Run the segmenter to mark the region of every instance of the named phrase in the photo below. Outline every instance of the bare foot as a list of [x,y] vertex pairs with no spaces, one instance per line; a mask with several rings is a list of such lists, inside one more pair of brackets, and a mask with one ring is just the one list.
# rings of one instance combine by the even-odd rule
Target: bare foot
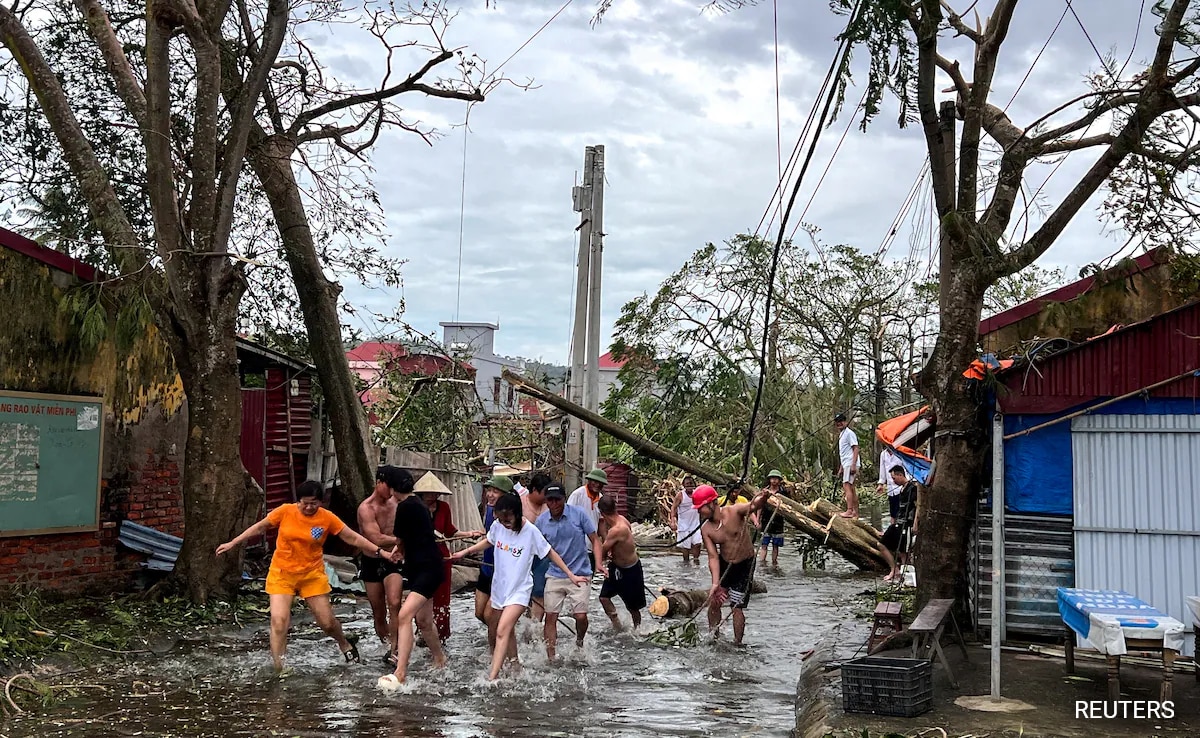
[[846,511],[838,514],[839,517],[850,519],[857,519],[859,516],[857,511]]
[[893,573],[886,576],[883,579],[884,582],[890,582],[894,581],[897,577],[897,575]]
[[444,669],[447,665],[448,661],[448,657],[444,654],[439,658],[434,658],[432,664],[433,668],[438,669]]

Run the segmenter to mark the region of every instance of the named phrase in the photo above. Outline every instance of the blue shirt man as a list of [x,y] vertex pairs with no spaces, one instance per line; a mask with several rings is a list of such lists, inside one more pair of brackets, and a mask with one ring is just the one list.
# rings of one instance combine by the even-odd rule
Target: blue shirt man
[[[600,541],[596,534],[596,525],[585,511],[567,504],[565,491],[560,484],[551,484],[544,490],[548,510],[538,517],[535,524],[575,576],[591,577],[594,565],[589,560],[590,552],[596,561],[602,561]],[[555,659],[558,616],[565,606],[575,620],[577,646],[582,647],[588,624],[587,613],[590,588],[572,584],[563,570],[553,563],[548,570],[544,599],[545,611],[544,634],[549,659]]]

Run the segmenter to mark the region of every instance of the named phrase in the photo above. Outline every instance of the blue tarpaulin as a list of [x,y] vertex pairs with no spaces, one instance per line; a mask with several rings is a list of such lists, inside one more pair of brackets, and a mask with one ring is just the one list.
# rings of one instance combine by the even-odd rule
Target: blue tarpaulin
[[[1073,514],[1073,460],[1070,420],[1006,441],[1004,449],[1006,510],[1015,513],[1034,513],[1068,515]],[[1192,414],[1197,412],[1197,402],[1190,398],[1133,398],[1098,409],[1094,414],[1113,415],[1137,414],[1156,415]],[[1004,434],[1008,435],[1078,411],[1080,406],[1056,415],[1007,415],[1004,419]]]

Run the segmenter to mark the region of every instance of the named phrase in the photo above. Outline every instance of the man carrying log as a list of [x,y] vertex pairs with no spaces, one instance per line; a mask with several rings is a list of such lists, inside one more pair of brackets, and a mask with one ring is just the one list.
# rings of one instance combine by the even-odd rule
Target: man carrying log
[[709,594],[708,615],[710,630],[715,632],[719,626],[721,606],[727,602],[732,608],[734,645],[742,645],[745,626],[745,608],[749,601],[755,559],[751,528],[747,521],[755,511],[760,510],[771,493],[769,489],[763,491],[748,502],[723,506],[719,505],[717,491],[710,485],[701,485],[692,496],[703,524],[701,530],[713,583]]

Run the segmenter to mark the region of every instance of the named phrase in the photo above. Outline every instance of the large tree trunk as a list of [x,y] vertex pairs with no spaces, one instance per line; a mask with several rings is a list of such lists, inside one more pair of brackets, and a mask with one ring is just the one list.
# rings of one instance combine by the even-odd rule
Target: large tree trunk
[[[985,434],[980,422],[980,401],[972,392],[963,373],[977,357],[978,326],[982,308],[984,287],[977,282],[976,272],[968,267],[944,273],[940,301],[940,331],[931,360],[918,377],[919,389],[931,402],[937,425],[934,447],[935,473],[919,513],[917,544],[913,557],[918,575],[918,602],[922,604],[932,598],[956,597],[962,593],[970,526],[984,462]],[[961,255],[969,248],[965,242],[954,244],[952,236],[944,236],[943,247]]]
[[[160,320],[170,323],[168,338],[187,398],[188,428],[183,479],[184,541],[172,576],[175,583],[195,603],[202,604],[212,599],[225,599],[235,594],[241,581],[242,563],[240,556],[215,557],[216,546],[235,537],[257,517],[263,505],[263,492],[240,461],[241,391],[237,365],[235,324],[240,296],[244,288],[239,276],[216,268],[212,276],[199,269],[181,281],[193,298],[189,304],[176,297],[176,303],[192,306],[182,315],[177,311]],[[212,300],[206,296],[212,292],[218,293]]]
[[352,511],[370,492],[373,482],[373,463],[369,454],[371,443],[366,415],[346,359],[341,337],[341,325],[337,311],[337,301],[341,286],[325,277],[292,167],[292,157],[296,150],[294,143],[282,136],[269,136],[256,126],[251,134],[248,159],[266,194],[279,230],[305,322],[310,349],[320,382],[334,438],[340,476],[342,499],[333,501],[337,512]]

